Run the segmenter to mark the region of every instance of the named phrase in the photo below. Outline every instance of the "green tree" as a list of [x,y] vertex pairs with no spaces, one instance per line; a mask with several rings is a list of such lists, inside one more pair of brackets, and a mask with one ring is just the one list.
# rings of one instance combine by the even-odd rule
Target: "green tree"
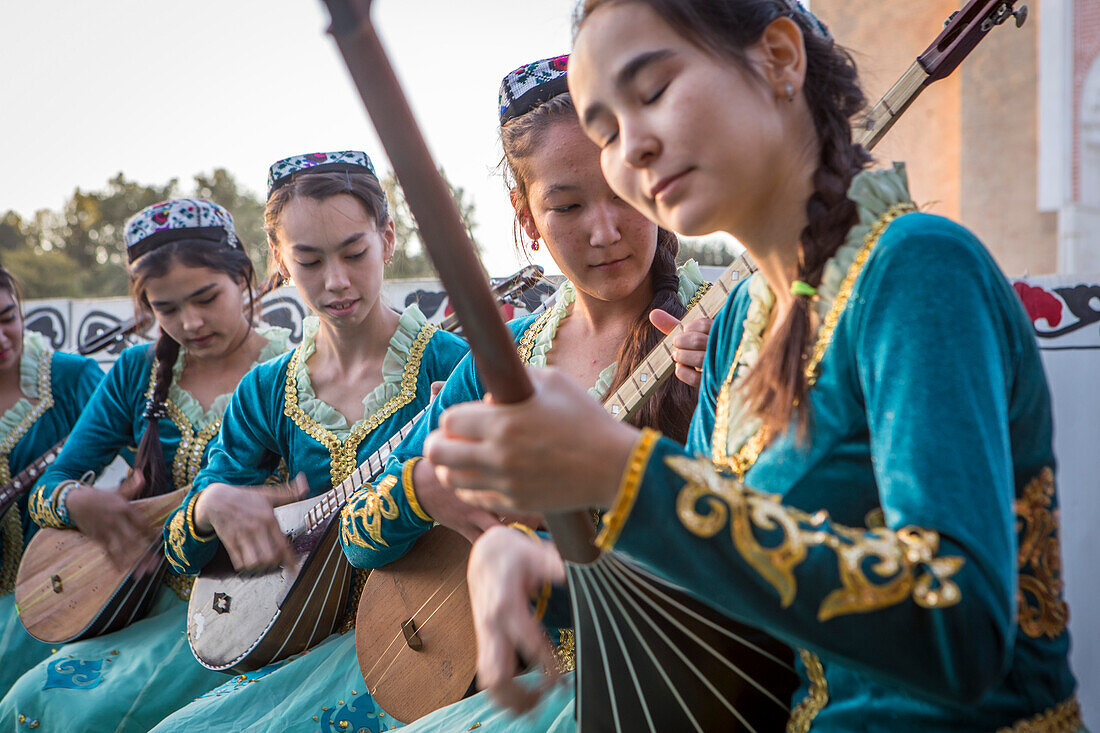
[[726,266],[732,263],[737,254],[723,239],[715,237],[680,239],[677,262],[681,264],[689,259],[695,259],[701,266]]
[[[396,246],[392,262],[387,269],[387,278],[435,278],[437,274],[424,248],[419,228],[409,208],[395,175],[391,172],[381,180],[382,186],[389,202],[390,214],[394,221]],[[473,233],[476,226],[475,213],[476,208],[464,188],[453,185],[442,170],[439,171],[458,207],[462,221],[480,259],[482,249]]]
[[218,168],[208,175],[200,173],[194,176],[194,195],[225,207],[233,215],[236,232],[253,262],[258,280],[262,283],[267,276],[270,257],[263,225],[264,219],[265,201],[255,194],[242,188],[228,171]]

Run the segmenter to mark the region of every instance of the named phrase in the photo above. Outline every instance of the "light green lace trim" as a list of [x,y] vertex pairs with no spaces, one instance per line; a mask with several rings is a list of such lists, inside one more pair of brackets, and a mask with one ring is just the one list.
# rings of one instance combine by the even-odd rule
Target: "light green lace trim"
[[[904,163],[895,162],[891,169],[861,172],[853,180],[847,195],[857,204],[859,221],[849,232],[844,243],[826,264],[812,305],[817,316],[817,329],[821,327],[837,296],[841,285],[873,224],[895,204],[911,203]],[[734,456],[761,427],[761,419],[747,415],[748,409],[737,383],[757,361],[775,302],[775,294],[762,276],[757,272],[751,278],[749,286],[750,302],[744,323],[736,376],[730,388],[727,453]]]
[[364,417],[353,426],[349,426],[344,415],[327,403],[317,398],[309,376],[308,360],[316,351],[315,339],[321,324],[314,315],[304,320],[300,356],[296,363],[297,397],[299,408],[325,429],[335,434],[340,440],[344,440],[356,426],[367,420],[400,392],[405,367],[412,345],[427,319],[415,303],[408,306],[400,315],[397,328],[389,343],[382,367],[382,383],[363,398]]
[[[566,280],[559,289],[557,299],[543,327],[535,339],[528,364],[538,367],[545,367],[547,363],[547,356],[552,347],[556,332],[562,321],[570,315],[576,298],[576,288],[570,281]],[[696,260],[689,260],[677,268],[678,284],[678,298],[682,304],[687,305],[704,280]],[[598,399],[602,399],[606,394],[616,372],[617,364],[613,363],[600,372],[594,386],[587,391]]]
[[20,389],[24,396],[18,399],[14,405],[0,415],[0,439],[6,437],[24,421],[34,408],[30,400],[40,400],[39,373],[42,358],[51,358],[53,351],[45,337],[34,331],[24,331],[23,351],[19,363],[20,377]]
[[[186,363],[186,351],[182,347],[173,369],[173,377],[167,397],[183,414],[195,430],[199,431],[222,417],[232,396],[233,391],[217,396],[208,410],[204,410],[201,404],[191,393],[179,386],[179,381]],[[265,325],[257,328],[257,332],[269,341],[262,349],[254,364],[259,364],[285,352],[290,348],[290,331],[286,328]]]

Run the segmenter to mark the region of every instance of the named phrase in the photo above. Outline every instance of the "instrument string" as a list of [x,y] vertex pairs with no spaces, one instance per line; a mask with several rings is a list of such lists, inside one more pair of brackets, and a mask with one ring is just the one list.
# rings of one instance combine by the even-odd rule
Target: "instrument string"
[[[740,635],[710,620],[682,604],[647,577],[647,572],[626,564],[611,556],[607,562],[610,568],[625,578],[630,578],[636,588],[644,588],[647,593],[637,593],[641,598],[671,622],[679,624],[671,615],[651,600],[650,596],[657,596],[683,613],[690,616],[695,620],[734,641],[759,654],[787,671],[796,672],[793,665],[779,658]],[[714,653],[720,659],[724,659],[721,654]]]
[[[683,652],[671,640],[667,635],[638,605],[631,596],[629,590],[612,580],[619,593],[611,593],[617,604],[620,595],[631,605],[635,613],[639,615],[664,643],[691,671],[695,676],[725,708],[731,712],[750,732],[755,733],[755,730],[736,709],[734,705],[713,684]],[[640,633],[624,610],[624,615],[635,634],[638,641],[645,649],[649,648],[644,636]],[[682,625],[676,624],[702,647],[721,660],[721,656],[710,647],[689,633]],[[663,670],[663,666],[658,663],[655,657],[650,656],[656,668]],[[603,573],[607,570],[602,565],[594,570],[598,573]],[[690,716],[687,706],[683,706],[684,712]]]
[[[569,575],[571,583],[576,583],[575,587],[582,591],[583,599],[588,611],[588,618],[592,619],[596,633],[598,646],[602,648],[606,648],[603,637],[603,633],[599,618],[595,613],[589,593],[587,574],[579,566],[571,565]],[[614,691],[614,684],[608,667],[604,663],[603,668],[605,680],[607,686],[615,730],[623,730],[619,717],[617,698]]]
[[[394,644],[398,642],[404,636],[402,631],[395,636],[379,656],[379,658],[371,668],[363,674],[364,677],[369,676],[381,662],[383,657],[387,654]],[[441,581],[440,585],[429,597],[410,617],[413,618],[427,607],[438,594],[444,590],[444,585]],[[461,583],[447,596],[448,600],[458,587],[461,587]],[[444,579],[448,579],[454,575],[454,571],[453,571]],[[440,605],[446,602],[446,598]],[[432,614],[434,616],[434,610]],[[384,677],[385,672],[383,674]]]
[[[418,632],[423,631],[427,626],[430,620],[462,586],[466,582],[464,577],[460,582],[454,585],[448,594],[417,629]],[[403,649],[399,647],[398,651],[394,654],[393,658],[380,675],[375,685],[375,688],[384,681],[390,670],[397,661],[400,656]],[[386,654],[392,647],[394,642],[387,646]]]

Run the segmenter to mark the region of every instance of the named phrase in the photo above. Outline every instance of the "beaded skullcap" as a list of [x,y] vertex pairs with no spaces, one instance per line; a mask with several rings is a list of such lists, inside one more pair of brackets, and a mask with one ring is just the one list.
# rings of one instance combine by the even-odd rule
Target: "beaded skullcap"
[[498,99],[500,123],[502,126],[509,121],[526,113],[556,96],[567,91],[567,75],[568,55],[561,55],[527,64],[507,74],[502,81]]
[[304,172],[314,173],[323,172],[367,173],[377,178],[375,167],[367,154],[361,151],[348,151],[320,152],[293,156],[279,160],[269,168],[268,179],[268,199],[279,188],[293,180],[295,176]]
[[241,245],[236,235],[232,216],[225,208],[206,200],[194,198],[180,198],[157,203],[140,211],[129,219],[125,226],[124,233],[128,261],[132,263],[145,254],[173,241],[186,240],[210,241],[227,247],[240,249]]

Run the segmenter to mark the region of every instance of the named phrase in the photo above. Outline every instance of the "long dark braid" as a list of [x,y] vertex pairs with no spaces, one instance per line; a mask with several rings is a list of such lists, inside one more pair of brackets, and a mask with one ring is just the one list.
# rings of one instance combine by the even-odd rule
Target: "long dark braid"
[[165,331],[161,330],[154,350],[155,370],[152,380],[152,393],[147,401],[143,414],[146,424],[145,431],[138,448],[134,464],[135,470],[141,473],[145,481],[145,492],[150,493],[159,493],[171,484],[171,477],[164,457],[160,439],[159,420],[168,416],[167,409],[168,394],[172,381],[174,367],[180,352],[180,344],[168,335]]
[[[746,55],[746,49],[756,43],[770,24],[783,15],[792,19],[802,30],[807,59],[803,92],[814,123],[820,151],[818,164],[812,178],[814,190],[807,202],[807,224],[800,234],[800,259],[797,278],[816,288],[820,284],[825,264],[839,248],[857,219],[856,205],[846,195],[853,177],[870,163],[869,153],[852,142],[850,120],[866,106],[852,55],[829,38],[818,21],[793,0],[586,0],[574,22],[578,30],[586,18],[601,7],[636,2],[647,5],[680,34],[702,48],[731,60],[747,74],[759,77]],[[807,428],[810,416],[805,401],[807,387],[804,372],[812,325],[810,297],[798,295],[789,313],[765,342],[755,366],[744,379],[743,390],[751,410],[774,435],[786,430],[796,412],[801,432]]]

